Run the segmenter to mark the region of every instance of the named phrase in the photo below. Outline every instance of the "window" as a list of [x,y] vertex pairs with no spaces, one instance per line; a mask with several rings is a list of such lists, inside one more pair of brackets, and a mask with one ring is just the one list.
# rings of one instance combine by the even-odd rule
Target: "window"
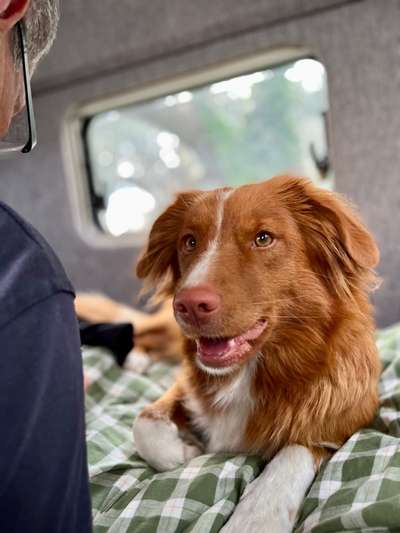
[[269,68],[260,68],[195,86],[118,106],[110,107],[86,117],[84,132],[92,214],[97,227],[110,236],[137,235],[136,243],[142,242],[156,216],[169,204],[177,191],[198,188],[208,189],[224,186],[236,186],[250,182],[259,181],[280,173],[293,173],[306,176],[323,186],[332,187],[333,178],[329,163],[326,126],[328,107],[326,71],[320,61],[310,58],[301,58]]

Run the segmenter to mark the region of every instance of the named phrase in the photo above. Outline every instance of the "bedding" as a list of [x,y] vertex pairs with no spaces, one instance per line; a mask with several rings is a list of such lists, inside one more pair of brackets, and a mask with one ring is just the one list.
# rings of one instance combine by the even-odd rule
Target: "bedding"
[[[87,347],[83,349],[84,364],[90,383],[86,398],[86,413],[89,471],[91,485],[94,527],[95,532],[165,533],[170,532],[217,532],[229,518],[246,486],[261,472],[264,463],[259,457],[227,454],[209,454],[198,457],[174,471],[159,473],[148,466],[135,452],[131,428],[134,419],[144,406],[158,398],[174,380],[177,367],[156,361],[141,375],[119,368],[107,349]],[[299,514],[295,533],[315,532],[320,533],[344,531],[400,531],[400,324],[377,333],[377,342],[381,355],[383,369],[380,384],[381,407],[372,425],[354,434],[323,467],[310,488]]]

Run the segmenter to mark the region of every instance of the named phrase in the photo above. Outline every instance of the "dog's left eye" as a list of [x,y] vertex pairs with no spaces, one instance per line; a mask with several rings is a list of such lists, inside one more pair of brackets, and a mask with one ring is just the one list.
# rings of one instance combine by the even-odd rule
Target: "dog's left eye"
[[254,242],[257,247],[265,247],[270,246],[273,242],[273,238],[271,234],[266,231],[261,231],[259,232],[258,232],[255,238]]
[[186,250],[187,251],[191,251],[196,247],[197,243],[197,242],[194,236],[190,234],[187,235],[182,238],[182,240],[183,244]]

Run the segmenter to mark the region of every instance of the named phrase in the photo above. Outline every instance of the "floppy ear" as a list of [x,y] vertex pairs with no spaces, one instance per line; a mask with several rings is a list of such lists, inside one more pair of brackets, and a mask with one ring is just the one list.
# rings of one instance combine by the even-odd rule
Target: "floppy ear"
[[377,278],[373,269],[379,263],[379,252],[376,244],[372,236],[366,228],[357,212],[345,198],[338,194],[318,188],[311,181],[298,178],[286,178],[283,189],[283,193],[292,199],[291,208],[294,212],[305,240],[313,267],[327,279],[334,291],[340,295],[344,293],[350,296],[356,288],[370,290],[377,287]]
[[204,194],[200,191],[190,191],[188,192],[180,193],[176,198],[175,202],[164,211],[155,221],[150,232],[147,246],[139,259],[136,269],[136,273],[139,278],[145,280],[144,290],[148,290],[157,287],[157,295],[171,295],[173,291],[180,274],[179,269],[177,253],[177,243],[182,223],[185,215],[188,209],[196,200]]

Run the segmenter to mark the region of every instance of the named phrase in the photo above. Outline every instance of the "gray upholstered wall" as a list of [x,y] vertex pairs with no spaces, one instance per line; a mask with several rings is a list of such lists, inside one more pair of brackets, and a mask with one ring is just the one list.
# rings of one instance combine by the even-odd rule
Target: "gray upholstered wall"
[[80,239],[73,224],[62,159],[60,130],[64,114],[71,104],[202,68],[273,47],[291,45],[306,46],[322,59],[328,69],[331,107],[332,147],[337,189],[349,195],[359,206],[370,228],[377,237],[382,253],[380,272],[385,282],[375,297],[379,324],[384,325],[400,319],[400,179],[400,117],[399,56],[400,4],[398,0],[368,0],[348,1],[318,0],[249,0],[243,3],[232,0],[197,1],[193,0],[103,0],[68,0],[63,7],[63,19],[58,41],[38,73],[35,83],[35,99],[40,141],[39,147],[31,156],[0,164],[0,197],[18,210],[40,230],[55,248],[78,289],[100,289],[126,301],[133,297],[138,288],[130,276],[137,249],[100,250],[91,248]]

